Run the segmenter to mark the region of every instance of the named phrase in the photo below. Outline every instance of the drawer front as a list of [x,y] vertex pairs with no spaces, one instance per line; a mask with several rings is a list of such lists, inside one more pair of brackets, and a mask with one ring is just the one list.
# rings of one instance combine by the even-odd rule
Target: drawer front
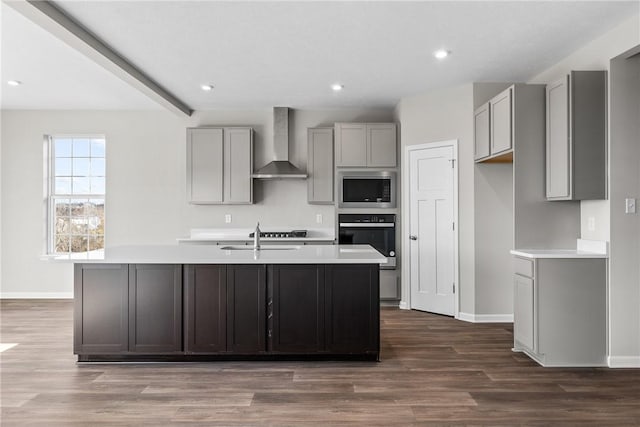
[[514,267],[515,273],[523,276],[533,278],[534,276],[534,261],[531,259],[516,257],[514,259]]

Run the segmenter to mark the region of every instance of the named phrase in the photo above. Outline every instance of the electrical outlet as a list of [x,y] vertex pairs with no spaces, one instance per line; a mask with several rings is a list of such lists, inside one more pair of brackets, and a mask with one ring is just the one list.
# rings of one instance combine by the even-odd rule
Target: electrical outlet
[[316,223],[321,224],[323,223],[323,218],[322,214],[316,214]]
[[628,214],[632,214],[636,213],[636,199],[634,198],[626,198],[625,201],[625,213]]
[[231,214],[225,214],[225,223],[230,223],[232,222],[232,218]]
[[595,231],[595,217],[588,217],[588,222],[587,226],[589,231]]

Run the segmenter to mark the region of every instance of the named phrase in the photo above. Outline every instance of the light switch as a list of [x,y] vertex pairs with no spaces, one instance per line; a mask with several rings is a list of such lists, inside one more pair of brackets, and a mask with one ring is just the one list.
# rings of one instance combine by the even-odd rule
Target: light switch
[[230,223],[232,222],[232,218],[231,214],[225,214],[225,223]]
[[587,227],[589,231],[595,231],[595,217],[591,217],[593,216],[589,217],[588,218],[588,222]]
[[634,198],[626,198],[625,201],[625,213],[628,214],[632,214],[636,213],[636,199]]
[[323,220],[323,218],[322,214],[316,214],[316,223],[321,224],[322,224]]

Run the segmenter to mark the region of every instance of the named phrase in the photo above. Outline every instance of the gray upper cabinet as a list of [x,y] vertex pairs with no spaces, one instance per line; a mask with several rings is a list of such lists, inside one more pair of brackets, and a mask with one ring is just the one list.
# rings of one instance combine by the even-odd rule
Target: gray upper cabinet
[[249,204],[253,203],[252,190],[253,181],[251,177],[253,169],[253,133],[251,128],[188,128],[187,133],[187,197],[189,202],[193,204]]
[[395,124],[384,123],[382,124],[366,124],[367,138],[367,166],[374,167],[396,167],[396,128]]
[[334,155],[333,132],[333,128],[308,128],[308,177],[307,181],[308,187],[308,202],[312,204],[333,204],[334,199],[333,194],[334,180]]
[[336,149],[336,167],[396,167],[397,162],[396,155],[397,150],[396,135],[396,125],[392,123],[337,123],[335,127]]
[[509,155],[513,150],[514,127],[513,129],[514,117],[513,99],[514,87],[512,86],[503,91],[474,111],[474,157],[477,162],[490,160],[497,161],[511,161],[510,157],[504,155]]
[[225,203],[238,204],[243,204],[252,203],[252,186],[253,180],[251,177],[253,170],[252,129],[248,128],[228,128],[224,130],[224,171],[223,176],[224,188],[223,198]]
[[491,154],[496,155],[511,150],[513,146],[512,115],[512,95],[513,89],[509,88],[498,95],[489,101],[490,111],[490,130]]
[[224,144],[223,135],[223,129],[217,128],[193,128],[187,130],[187,188],[188,200],[193,204],[218,203],[223,203],[223,148]]
[[561,79],[546,86],[546,195],[548,200],[573,200],[606,199],[606,73],[602,71],[573,71]]
[[489,156],[490,154],[490,123],[489,104],[485,103],[474,112],[474,147],[475,159],[479,160]]

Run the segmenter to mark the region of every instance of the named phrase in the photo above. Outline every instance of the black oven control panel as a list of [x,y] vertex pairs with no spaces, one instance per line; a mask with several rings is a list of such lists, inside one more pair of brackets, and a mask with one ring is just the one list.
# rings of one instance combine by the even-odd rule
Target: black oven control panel
[[384,223],[395,224],[395,214],[339,214],[339,223]]

